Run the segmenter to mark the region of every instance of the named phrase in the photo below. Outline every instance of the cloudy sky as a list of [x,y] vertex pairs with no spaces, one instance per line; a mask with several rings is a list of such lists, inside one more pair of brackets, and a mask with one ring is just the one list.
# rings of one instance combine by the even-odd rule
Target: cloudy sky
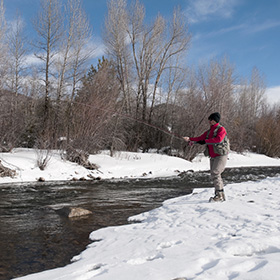
[[[219,59],[226,56],[235,67],[237,73],[249,80],[253,67],[257,67],[260,72],[264,75],[266,84],[268,88],[269,99],[274,100],[280,100],[280,0],[162,0],[140,0],[144,5],[146,9],[146,20],[153,20],[159,12],[166,17],[171,17],[174,7],[180,6],[187,18],[189,23],[189,30],[192,34],[192,39],[191,46],[186,60],[189,65],[197,65],[209,62],[212,59]],[[103,51],[101,33],[107,10],[106,4],[108,0],[83,0],[83,4],[93,29],[94,35],[94,44],[96,47],[96,55],[100,57]],[[18,10],[25,21],[28,32],[32,32],[31,19],[35,17],[38,11],[40,0],[4,0],[7,20],[12,21]]]

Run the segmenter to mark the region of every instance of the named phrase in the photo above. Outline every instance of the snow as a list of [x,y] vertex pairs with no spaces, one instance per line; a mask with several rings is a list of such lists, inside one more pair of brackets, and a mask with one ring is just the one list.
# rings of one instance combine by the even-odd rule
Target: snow
[[[226,201],[221,203],[208,203],[209,197],[213,195],[213,189],[195,189],[192,194],[165,201],[161,207],[145,213],[129,218],[132,223],[123,226],[109,227],[94,231],[89,235],[93,242],[79,255],[74,257],[71,264],[64,267],[46,271],[18,278],[24,280],[88,280],[92,279],[103,280],[107,279],[134,280],[211,279],[219,280],[230,279],[265,279],[274,280],[279,279],[280,271],[279,263],[280,259],[280,176],[252,182],[229,184],[225,186]],[[86,177],[90,174],[104,179],[115,178],[138,178],[175,176],[180,172],[191,170],[209,170],[209,160],[201,155],[197,156],[192,163],[178,158],[159,154],[119,153],[113,158],[106,153],[90,156],[90,160],[99,166],[98,171],[89,171],[75,164],[61,160],[59,153],[54,151],[46,170],[42,171],[36,166],[36,154],[34,150],[22,149],[17,149],[10,153],[1,153],[0,158],[3,165],[17,170],[18,175],[14,179],[0,178],[0,183],[35,181],[41,176],[48,180],[69,180],[74,177]],[[254,166],[280,166],[280,160],[252,153],[239,154],[231,152],[229,156],[227,167]]]
[[[94,155],[90,155],[89,160],[99,166],[98,170],[88,170],[77,164],[61,159],[61,153],[58,151],[51,151],[50,159],[45,170],[40,170],[37,164],[38,153],[32,149],[17,148],[10,153],[0,153],[0,160],[4,166],[16,170],[17,174],[16,178],[0,177],[0,183],[36,182],[42,176],[46,181],[69,180],[74,178],[78,179],[82,178],[89,179],[92,177],[104,179],[108,179],[117,178],[121,179],[126,178],[152,178],[159,177],[176,176],[181,172],[189,170],[199,171],[204,170],[209,170],[209,160],[201,154],[200,154],[191,162],[176,157],[172,157],[165,155],[153,153],[116,152],[114,157],[110,157],[109,153],[105,151],[99,154]],[[262,155],[250,153],[239,154],[230,152],[227,167],[252,166],[280,166],[280,160]]]

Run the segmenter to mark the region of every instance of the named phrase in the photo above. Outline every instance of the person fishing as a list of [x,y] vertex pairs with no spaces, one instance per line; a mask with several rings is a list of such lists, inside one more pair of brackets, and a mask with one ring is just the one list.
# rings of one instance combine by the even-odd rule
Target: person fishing
[[226,129],[219,124],[221,117],[219,113],[215,112],[210,115],[208,119],[210,125],[210,129],[204,132],[201,136],[195,137],[183,137],[184,140],[188,142],[195,142],[201,145],[206,144],[206,149],[204,153],[205,155],[210,157],[210,172],[213,183],[215,188],[215,192],[214,197],[209,198],[209,202],[214,202],[225,201],[224,186],[223,181],[221,175],[225,168],[227,160],[227,156],[229,152],[229,141],[227,135]]

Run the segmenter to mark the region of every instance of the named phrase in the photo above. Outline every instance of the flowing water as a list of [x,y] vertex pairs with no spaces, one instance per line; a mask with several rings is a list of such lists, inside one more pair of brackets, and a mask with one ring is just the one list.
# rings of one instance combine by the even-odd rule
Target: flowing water
[[[90,241],[88,237],[91,231],[104,227],[126,224],[128,217],[160,206],[163,201],[167,199],[191,193],[193,188],[206,187],[211,187],[208,172],[187,172],[175,178],[110,181],[64,182],[40,183],[0,184],[0,280],[6,280],[24,275],[66,265],[70,262],[72,257],[84,250]],[[267,177],[280,176],[280,167],[267,167],[239,168],[226,169],[223,175],[225,183],[238,182],[263,179]],[[90,210],[94,214],[78,219],[70,219],[60,213],[59,208],[70,207],[80,207]]]

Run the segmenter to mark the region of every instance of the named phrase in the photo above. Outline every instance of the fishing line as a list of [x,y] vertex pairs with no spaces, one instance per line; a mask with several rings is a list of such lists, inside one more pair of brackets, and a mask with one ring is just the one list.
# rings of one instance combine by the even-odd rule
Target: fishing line
[[[109,113],[115,114],[121,117],[129,119],[145,125],[152,128],[160,131],[181,141],[185,141],[181,136],[164,129],[161,128],[155,125],[151,124],[147,122],[131,116],[127,114],[126,114],[111,110],[97,107],[93,105],[91,105],[76,101],[72,101],[71,103],[73,103],[87,107],[92,108],[106,112],[111,112]],[[65,102],[67,102],[66,100]]]

